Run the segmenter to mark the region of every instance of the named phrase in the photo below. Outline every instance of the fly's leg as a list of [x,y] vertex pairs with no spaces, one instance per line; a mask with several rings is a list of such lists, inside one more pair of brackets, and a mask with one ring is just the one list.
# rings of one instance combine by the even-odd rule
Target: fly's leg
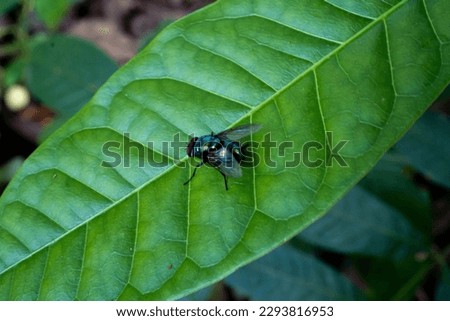
[[220,171],[219,171],[222,175],[224,178],[225,187],[226,191],[228,191],[227,178],[227,176],[225,174]]
[[202,161],[200,164],[199,162],[199,164],[195,166],[193,173],[189,179],[189,180],[184,183],[183,185],[186,185],[187,184],[192,180],[196,173],[197,168],[198,168],[204,164]]

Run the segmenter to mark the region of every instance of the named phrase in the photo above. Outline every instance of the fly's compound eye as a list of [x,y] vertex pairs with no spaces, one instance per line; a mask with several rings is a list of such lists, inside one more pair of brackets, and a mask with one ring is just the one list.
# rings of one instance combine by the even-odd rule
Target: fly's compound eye
[[186,149],[186,152],[189,157],[193,157],[194,155],[193,156],[194,152],[193,149],[195,144],[198,139],[198,137],[195,137],[191,139]]

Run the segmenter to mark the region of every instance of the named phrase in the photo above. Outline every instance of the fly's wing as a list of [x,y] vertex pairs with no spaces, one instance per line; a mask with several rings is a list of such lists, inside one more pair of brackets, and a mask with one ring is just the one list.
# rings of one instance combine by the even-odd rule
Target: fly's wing
[[222,173],[227,176],[233,177],[237,178],[242,176],[242,171],[239,162],[234,158],[233,153],[225,148],[221,148],[208,155],[208,163],[212,166],[216,168]]
[[261,128],[261,125],[253,124],[246,124],[248,125],[243,125],[239,126],[229,129],[217,134],[216,136],[223,140],[227,140],[226,139],[234,141],[238,140],[243,137],[250,135],[251,133],[255,133],[257,131]]
[[242,171],[239,163],[231,154],[231,158],[227,158],[218,168],[221,172],[227,176],[233,177],[237,178],[242,176]]

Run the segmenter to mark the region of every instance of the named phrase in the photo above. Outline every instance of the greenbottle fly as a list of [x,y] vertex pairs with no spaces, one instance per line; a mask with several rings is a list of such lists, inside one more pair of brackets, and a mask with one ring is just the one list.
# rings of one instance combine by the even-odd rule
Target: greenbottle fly
[[198,168],[205,164],[217,169],[223,175],[226,190],[228,190],[227,177],[241,177],[242,173],[240,164],[244,156],[239,139],[249,135],[259,130],[262,126],[254,124],[248,124],[226,130],[217,134],[211,133],[212,134],[192,138],[187,147],[186,152],[189,157],[194,157],[199,158],[201,162],[197,164],[189,180],[184,183],[184,185],[188,184],[194,177]]

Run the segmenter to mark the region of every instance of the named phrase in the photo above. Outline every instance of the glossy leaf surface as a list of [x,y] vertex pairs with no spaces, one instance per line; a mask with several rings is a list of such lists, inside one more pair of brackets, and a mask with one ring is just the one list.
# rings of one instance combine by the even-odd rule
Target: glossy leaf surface
[[[83,110],[50,137],[27,161],[3,195],[0,204],[0,299],[108,299],[166,299],[179,298],[222,278],[243,265],[267,253],[321,216],[359,180],[412,124],[443,89],[450,79],[448,5],[447,1],[321,1],[292,0],[276,2],[263,0],[246,1],[222,0],[185,18],[165,29],[154,41],[110,78]],[[271,154],[261,143],[257,151],[260,162],[255,168],[244,168],[242,178],[229,180],[230,191],[224,191],[222,176],[214,169],[201,168],[189,186],[182,186],[192,171],[183,167],[187,160],[163,142],[173,142],[179,132],[180,141],[188,141],[188,134],[203,135],[232,127],[238,123],[257,123],[264,127],[251,138],[259,144],[269,137],[279,148],[271,148]],[[336,157],[326,157],[340,141],[348,141],[339,152],[347,166],[339,166]],[[305,159],[305,144],[313,143]]]

